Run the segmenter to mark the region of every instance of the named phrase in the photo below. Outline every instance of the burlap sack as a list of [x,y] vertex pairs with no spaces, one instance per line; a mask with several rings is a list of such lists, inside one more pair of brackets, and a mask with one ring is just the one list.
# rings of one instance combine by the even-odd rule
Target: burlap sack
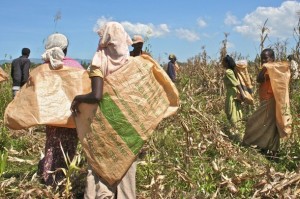
[[4,81],[8,80],[9,75],[0,67],[0,83]]
[[92,168],[105,180],[111,185],[121,180],[124,175],[134,160],[145,142],[151,135],[158,124],[163,118],[175,113],[179,105],[179,97],[178,92],[175,86],[160,66],[152,59],[148,56],[130,57],[129,62],[117,71],[105,78],[103,98],[99,105],[81,104],[79,107],[80,114],[75,117],[78,135],[85,153],[88,161]]
[[7,126],[12,129],[17,130],[28,128],[35,125],[44,124],[62,127],[75,128],[75,123],[70,110],[71,103],[75,96],[78,95],[87,93],[91,91],[90,79],[86,70],[65,66],[61,69],[57,70],[52,70],[48,64],[43,64],[32,70],[30,73],[29,79],[25,85],[20,90],[15,97],[12,102],[10,102],[5,111],[4,117],[4,121]]
[[[235,74],[237,75],[237,79],[238,79],[240,83],[242,88],[243,94],[245,97],[244,102],[248,104],[253,105],[254,103],[254,99],[252,95],[253,90],[252,82],[250,76],[248,72],[247,66],[248,66],[247,60],[240,60],[236,62]],[[239,93],[238,99],[240,97],[241,97]]]
[[271,85],[275,99],[276,103],[276,119],[281,137],[289,136],[290,132],[291,134],[291,130],[292,118],[290,108],[289,89],[290,75],[291,77],[289,63],[287,62],[270,62],[272,63],[267,63],[262,66],[267,67],[267,71],[270,77]]

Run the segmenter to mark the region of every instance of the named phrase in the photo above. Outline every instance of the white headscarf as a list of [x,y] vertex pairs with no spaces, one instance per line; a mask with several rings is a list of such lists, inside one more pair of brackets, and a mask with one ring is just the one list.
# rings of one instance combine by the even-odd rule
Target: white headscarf
[[61,68],[63,65],[63,60],[65,56],[63,50],[68,47],[68,40],[66,36],[62,34],[58,33],[53,33],[55,34],[51,34],[47,39],[45,43],[45,47],[46,51],[42,54],[42,59],[47,62],[50,62],[50,65],[55,69]]
[[129,55],[129,51],[128,46],[132,45],[132,40],[123,27],[120,23],[116,22],[107,22],[104,26],[100,28],[98,32],[97,32],[100,37],[100,41],[99,42],[97,51],[94,56],[91,65],[100,68],[104,76],[104,77],[112,73],[118,69],[125,64],[128,59]]

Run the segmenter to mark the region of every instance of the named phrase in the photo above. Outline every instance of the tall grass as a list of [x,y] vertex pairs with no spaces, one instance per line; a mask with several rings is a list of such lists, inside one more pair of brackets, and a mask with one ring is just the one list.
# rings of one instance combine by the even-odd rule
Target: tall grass
[[[3,120],[3,117],[5,109],[9,102],[12,100],[11,81],[9,81],[11,80],[0,83],[0,93],[1,91],[0,100],[0,119]],[[3,67],[4,71],[9,74],[10,74],[10,64],[4,64]]]
[[[3,122],[3,117],[5,110],[6,107],[11,100],[11,83],[8,81],[0,83],[0,94],[1,92],[0,99],[0,131],[1,129],[0,136],[0,178],[5,171],[7,165],[7,161],[8,155],[7,149],[9,146],[9,139],[8,130],[5,126]],[[9,74],[9,72],[10,67],[8,64],[4,64],[3,70]]]
[[[137,175],[138,198],[245,198],[257,197],[278,198],[284,195],[297,196],[298,184],[289,182],[288,175],[294,176],[299,164],[299,137],[295,133],[292,138],[282,144],[282,157],[278,163],[270,162],[254,150],[240,146],[239,139],[233,139],[236,133],[243,134],[243,128],[232,128],[226,118],[224,111],[224,101],[225,91],[223,85],[224,70],[216,60],[204,59],[205,55],[200,54],[188,60],[180,71],[176,85],[180,93],[181,104],[177,114],[161,122],[154,134],[147,144],[148,151],[145,158],[139,160]],[[24,163],[21,165],[31,172],[26,172],[19,170],[10,171],[1,177],[0,195],[10,198],[33,198],[42,196],[48,198],[62,198],[66,197],[77,198],[82,197],[85,176],[85,172],[77,172],[79,168],[65,170],[66,180],[59,191],[42,186],[34,175],[37,166]],[[23,139],[27,140],[26,148],[22,148],[20,153],[30,155],[31,159],[36,160],[39,152],[38,141],[42,145],[43,134],[31,135],[22,134]],[[299,97],[296,93],[292,98],[293,115],[299,114]],[[271,188],[266,192],[266,187],[279,184],[287,181],[289,184],[279,192]],[[293,127],[295,132],[299,132],[299,126],[296,119]],[[20,166],[17,162],[8,161],[11,167]],[[74,160],[82,169],[87,165]],[[254,64],[249,72],[255,77]],[[9,152],[7,156],[15,156]],[[32,148],[30,153],[25,151]],[[19,141],[22,137],[16,137]]]

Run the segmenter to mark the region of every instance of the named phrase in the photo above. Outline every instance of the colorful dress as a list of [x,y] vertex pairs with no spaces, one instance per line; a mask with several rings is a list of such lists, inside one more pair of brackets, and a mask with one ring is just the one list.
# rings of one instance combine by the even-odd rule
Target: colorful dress
[[241,102],[236,99],[238,90],[237,91],[237,86],[240,85],[240,84],[235,75],[232,69],[226,69],[225,73],[224,82],[227,92],[226,91],[225,108],[225,112],[227,116],[227,118],[231,123],[235,124],[242,119],[242,113],[241,106]]
[[[78,140],[76,128],[67,128],[50,126],[46,126],[46,137],[45,150],[45,154],[44,158],[40,160],[38,167],[38,174],[41,175],[43,183],[47,185],[55,185],[55,181],[57,182],[61,181],[64,177],[63,171],[59,171],[54,174],[48,173],[48,171],[54,171],[60,168],[67,168],[61,148],[61,145],[66,156],[68,156],[72,160],[76,153],[77,143],[78,145]],[[63,59],[64,66],[69,66],[71,67],[83,69],[83,67],[77,61],[67,57]]]
[[[40,160],[38,167],[38,173],[42,176],[42,180],[44,184],[49,185],[55,185],[55,181],[58,182],[62,180],[65,176],[62,171],[59,171],[54,174],[48,173],[48,171],[54,171],[59,168],[67,168],[67,167],[60,145],[61,144],[65,154],[67,156],[72,160],[75,155],[78,142],[77,131],[73,128],[64,128],[60,127],[46,126],[46,137],[45,150],[45,154],[44,158]],[[54,178],[55,175],[55,180]]]

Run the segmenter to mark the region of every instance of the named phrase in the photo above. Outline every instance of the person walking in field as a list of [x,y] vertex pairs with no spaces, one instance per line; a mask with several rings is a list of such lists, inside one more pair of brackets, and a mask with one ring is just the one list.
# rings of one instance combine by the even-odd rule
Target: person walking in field
[[177,67],[176,63],[177,59],[175,55],[174,54],[170,54],[169,56],[169,60],[167,68],[167,73],[171,80],[174,82],[176,81],[176,69],[177,71],[176,65]]
[[161,120],[175,113],[179,106],[179,96],[178,91],[167,75],[155,60],[146,55],[142,55],[134,57],[130,56],[128,47],[132,44],[132,40],[119,22],[106,22],[97,32],[100,37],[97,50],[92,60],[89,73],[91,81],[91,92],[81,95],[75,96],[70,108],[73,114],[77,129],[78,135],[89,165],[85,192],[84,198],[91,198],[132,199],[136,198],[136,161],[140,151],[154,130]]
[[[223,58],[222,62],[223,66],[225,69],[224,84],[226,89],[225,108],[225,112],[228,120],[234,125],[241,121],[242,117],[243,117],[241,105],[241,99],[242,101],[245,97],[243,96],[243,92],[240,90],[242,89],[239,81],[235,73],[236,64],[232,57],[231,58],[228,54]],[[240,99],[237,98],[240,93]]]
[[261,58],[262,68],[257,77],[257,81],[259,84],[259,92],[260,106],[247,121],[246,128],[243,140],[243,144],[247,146],[254,146],[258,148],[262,154],[266,155],[267,158],[273,159],[277,159],[277,157],[280,145],[280,138],[287,137],[291,131],[291,116],[289,106],[289,94],[288,89],[290,76],[289,65],[287,62],[275,62],[275,55],[272,49],[268,48],[263,50],[261,53]]
[[15,96],[20,89],[27,81],[29,77],[29,72],[31,63],[28,57],[29,57],[30,53],[30,49],[28,48],[23,48],[22,51],[22,56],[13,60],[11,65],[11,69],[12,85],[12,93],[14,98]]
[[[51,126],[47,125],[46,130],[45,156],[40,161],[38,167],[38,174],[41,175],[42,181],[44,183],[47,185],[52,185],[54,186],[64,178],[64,175],[62,171],[58,171],[53,174],[48,172],[61,168],[67,168],[63,153],[70,158],[71,162],[75,155],[78,142],[78,140],[76,128],[68,128]],[[45,43],[45,51],[42,56],[42,58],[45,62],[50,64],[50,65],[53,70],[57,70],[65,66],[77,68],[84,70],[80,63],[75,60],[71,58],[66,56],[69,42],[66,36],[62,34],[56,33],[49,35]]]
[[[133,43],[131,39],[120,23],[114,22],[107,22],[98,32],[100,39],[99,45],[97,50],[101,57],[95,55],[92,61],[90,71],[90,75],[92,87],[92,92],[85,95],[79,95],[75,97],[70,108],[75,115],[79,113],[78,109],[79,103],[88,103],[90,104],[99,103],[102,98],[103,92],[104,78],[114,72],[128,63],[129,59],[129,51],[128,47]],[[132,199],[136,198],[136,184],[135,180],[136,166],[136,161],[131,166],[120,182],[116,186],[111,186],[99,176],[96,173],[91,167],[89,167],[84,198],[112,198],[122,199],[128,198]]]

